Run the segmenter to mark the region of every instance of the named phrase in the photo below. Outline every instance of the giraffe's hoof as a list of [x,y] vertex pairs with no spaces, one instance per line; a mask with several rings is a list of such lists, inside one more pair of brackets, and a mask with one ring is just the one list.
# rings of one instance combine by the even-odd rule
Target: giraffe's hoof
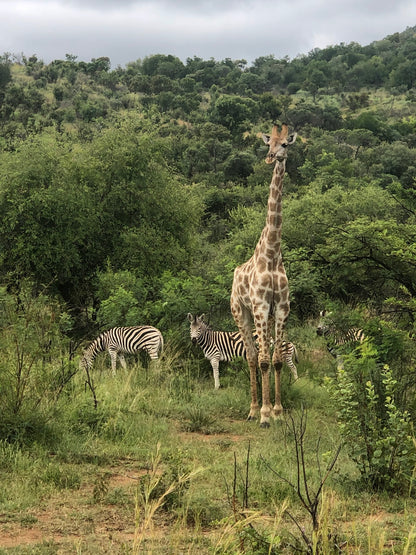
[[251,415],[250,414],[247,418],[247,421],[252,422],[250,421],[255,421],[256,419],[256,417]]
[[261,428],[268,428],[270,427],[270,423],[266,421],[267,422],[261,422],[260,425]]

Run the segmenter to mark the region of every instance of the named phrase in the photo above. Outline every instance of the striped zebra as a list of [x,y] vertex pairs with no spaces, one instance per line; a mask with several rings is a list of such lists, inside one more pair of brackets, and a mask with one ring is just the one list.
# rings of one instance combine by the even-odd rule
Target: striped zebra
[[344,347],[348,347],[353,348],[357,343],[361,343],[366,340],[366,336],[363,330],[355,327],[347,329],[340,329],[331,318],[331,312],[321,311],[320,314],[320,320],[318,325],[316,331],[319,336],[323,336],[326,342],[327,348],[330,353],[338,362],[338,366],[342,367],[342,358],[340,351]]
[[[245,347],[241,336],[238,331],[234,332],[214,331],[204,322],[204,315],[199,316],[188,313],[188,319],[190,323],[190,334],[192,342],[198,344],[202,349],[205,357],[210,361],[213,371],[215,389],[219,389],[220,385],[219,376],[219,361],[229,361],[236,357],[245,357]],[[282,346],[283,350],[284,359],[291,370],[295,380],[298,379],[297,369],[293,361],[298,361],[297,352],[296,348],[293,343],[287,342],[283,342]]]
[[124,353],[133,354],[142,351],[146,351],[152,360],[157,360],[164,346],[163,336],[160,331],[154,327],[146,325],[142,326],[116,327],[108,330],[102,333],[85,349],[80,365],[84,368],[90,369],[94,360],[98,353],[107,350],[111,359],[111,366],[113,375],[115,375],[117,359],[118,358],[123,368],[126,368],[126,363],[124,357]]

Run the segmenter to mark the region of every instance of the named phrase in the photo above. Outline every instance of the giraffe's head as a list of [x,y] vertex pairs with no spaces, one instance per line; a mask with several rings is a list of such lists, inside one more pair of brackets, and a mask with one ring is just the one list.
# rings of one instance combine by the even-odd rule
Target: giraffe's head
[[273,163],[277,161],[281,162],[287,158],[287,147],[294,143],[296,141],[297,133],[293,133],[289,135],[287,124],[282,124],[280,132],[276,123],[273,127],[271,135],[263,134],[263,141],[270,147],[265,161],[269,164]]

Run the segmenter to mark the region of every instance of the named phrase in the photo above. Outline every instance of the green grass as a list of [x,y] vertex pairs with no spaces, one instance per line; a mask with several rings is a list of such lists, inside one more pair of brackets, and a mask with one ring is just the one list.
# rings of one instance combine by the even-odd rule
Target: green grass
[[[0,496],[0,553],[196,553],[200,554],[269,553],[293,553],[294,547],[304,549],[305,545],[295,522],[312,538],[311,520],[292,486],[297,484],[296,449],[290,430],[289,414],[297,422],[306,407],[305,457],[307,482],[312,494],[317,490],[321,479],[340,442],[334,408],[322,383],[324,374],[333,371],[330,360],[316,345],[300,353],[299,380],[292,384],[289,370],[285,370],[282,382],[283,402],[287,411],[286,417],[273,422],[269,429],[260,429],[258,422],[246,422],[250,401],[247,373],[232,365],[228,372],[222,367],[222,389],[215,391],[211,375],[202,375],[198,362],[183,360],[180,353],[166,354],[165,359],[147,369],[131,361],[128,370],[119,370],[113,378],[104,357],[98,359],[93,374],[98,406],[95,410],[91,392],[85,388],[85,376],[79,372],[74,378],[67,395],[61,398],[47,429],[53,432],[49,445],[46,431],[40,441],[21,444],[0,442],[0,475],[3,487]],[[325,484],[320,507],[320,541],[324,554],[333,553],[335,543],[343,546],[343,552],[378,555],[416,552],[415,528],[416,504],[413,496],[391,496],[363,491],[357,484],[357,469],[343,448]]]

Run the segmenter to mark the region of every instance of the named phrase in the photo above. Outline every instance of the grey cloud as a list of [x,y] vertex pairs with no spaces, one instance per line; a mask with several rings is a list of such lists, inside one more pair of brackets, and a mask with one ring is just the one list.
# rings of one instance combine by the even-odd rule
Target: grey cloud
[[394,3],[383,0],[351,0],[341,3],[330,0],[194,0],[20,0],[0,0],[0,52],[35,54],[46,62],[72,54],[85,61],[104,55],[109,57],[113,67],[153,54],[173,54],[184,60],[195,55],[207,59],[246,59],[249,63],[258,57],[272,54],[279,58],[307,53],[317,47],[323,48],[331,44],[357,42],[364,45],[416,24],[416,2],[412,0],[398,0]]

